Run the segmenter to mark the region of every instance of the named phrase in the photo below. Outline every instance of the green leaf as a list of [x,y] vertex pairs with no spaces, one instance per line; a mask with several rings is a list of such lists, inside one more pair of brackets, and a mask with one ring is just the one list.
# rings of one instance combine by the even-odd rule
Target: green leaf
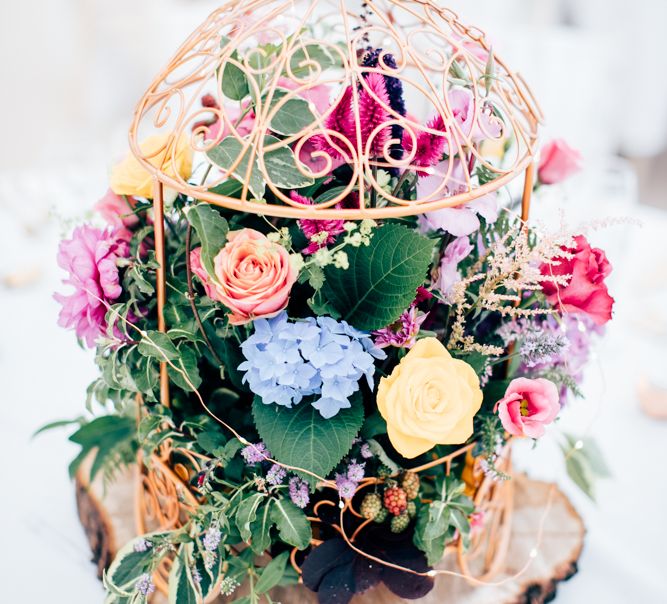
[[431,260],[433,241],[399,224],[387,224],[376,230],[368,246],[346,247],[350,267],[346,271],[329,266],[325,268],[326,282],[321,291],[346,320],[357,328],[369,331],[382,328],[396,321],[400,315],[414,300],[417,288],[423,284]]
[[229,228],[227,221],[213,208],[209,204],[203,203],[195,205],[189,207],[186,212],[187,219],[195,230],[201,242],[201,257],[202,265],[210,276],[215,275],[214,268],[214,258],[225,245]]
[[250,528],[251,536],[251,546],[254,552],[259,555],[266,551],[271,545],[271,541],[270,530],[274,524],[271,518],[271,508],[274,500],[270,498],[265,500],[257,510],[255,520],[251,522]]
[[271,520],[276,526],[282,541],[299,549],[302,550],[309,546],[312,536],[312,532],[311,525],[303,511],[290,501],[283,499],[274,501],[270,514]]
[[[270,129],[274,132],[287,136],[299,133],[307,128],[315,122],[316,118],[310,108],[309,102],[302,98],[298,97],[293,97],[285,101],[275,113],[270,121]],[[275,92],[271,102],[272,108],[283,100],[289,91],[278,89]]]
[[188,562],[188,554],[191,554],[192,548],[192,544],[183,544],[174,560],[169,577],[169,596],[168,600],[169,604],[199,604],[200,600],[192,575],[190,566]]
[[170,379],[179,387],[188,392],[198,389],[202,382],[198,366],[198,356],[195,350],[187,345],[179,347],[180,356],[177,360],[173,362],[174,368],[170,364],[167,369]]
[[161,540],[169,533],[150,533],[145,535],[138,537],[123,546],[116,555],[105,576],[105,581],[121,591],[132,591],[134,584],[141,575],[148,571],[152,560],[156,553],[156,549],[153,547],[148,548],[145,552],[138,552],[134,550],[136,543],[144,539],[152,543],[156,540]]
[[[244,143],[238,140],[233,136],[229,136],[224,139],[215,147],[206,153],[211,162],[223,170],[229,172],[241,156],[241,159],[229,175],[241,182],[247,181],[249,190],[256,199],[261,199],[264,195],[266,185],[259,169],[254,146],[250,145],[246,142],[247,148],[244,149]],[[248,176],[250,157],[252,157],[252,165]]]
[[38,430],[33,433],[32,438],[33,438],[47,431],[75,424],[80,424],[81,419],[76,419],[72,420],[59,420],[48,423],[39,428]]
[[[298,48],[292,53],[290,61],[290,71],[293,76],[300,79],[306,79],[311,78],[318,72],[322,72],[335,66],[340,62],[338,58],[325,47],[318,44],[309,44]],[[320,70],[316,65],[319,65]]]
[[428,507],[429,510],[428,521],[425,527],[423,536],[425,540],[430,541],[438,538],[446,533],[452,519],[452,510],[444,501],[433,501]]
[[[276,405],[265,405],[257,396],[253,403],[253,414],[258,432],[261,438],[278,461],[310,471],[321,477],[326,477],[335,467],[349,450],[363,423],[363,406],[358,396],[353,398],[351,408],[343,409],[335,416],[325,420],[312,405],[305,401],[293,408]],[[305,473],[303,477],[313,485],[318,481]]]
[[[247,77],[243,70],[237,65],[227,61],[223,70],[221,84],[222,92],[231,100],[239,101],[245,98],[249,93],[249,87]],[[229,57],[239,62],[238,54],[235,50]]]
[[251,523],[255,520],[258,507],[267,496],[262,493],[254,493],[243,499],[238,505],[236,513],[236,525],[243,541],[247,543],[251,538]]
[[573,481],[591,500],[595,501],[594,489],[593,485],[594,477],[589,465],[583,457],[575,453],[566,458],[566,469],[569,476]]
[[204,452],[211,454],[217,449],[224,446],[227,441],[224,435],[217,430],[210,430],[199,433],[197,436],[197,443]]
[[255,590],[259,595],[267,592],[274,587],[279,584],[284,574],[289,555],[288,552],[283,552],[272,559],[262,571],[260,577],[255,586]]
[[173,361],[179,358],[179,353],[176,347],[167,335],[158,331],[148,331],[142,338],[138,346],[139,352],[144,356],[156,358],[161,361]]
[[[303,175],[297,167],[297,159],[292,149],[288,146],[283,146],[267,152],[263,154],[264,167],[269,179],[274,186],[290,190],[299,188],[313,184],[314,179]],[[265,136],[265,145],[273,144],[279,140],[271,136]]]

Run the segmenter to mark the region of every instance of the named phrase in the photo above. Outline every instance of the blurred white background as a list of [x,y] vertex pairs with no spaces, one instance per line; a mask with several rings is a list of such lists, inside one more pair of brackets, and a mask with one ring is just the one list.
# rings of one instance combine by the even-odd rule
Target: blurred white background
[[[108,166],[126,150],[126,132],[135,101],[182,40],[219,3],[209,0],[4,0],[0,15],[0,116],[3,137],[0,148],[0,372],[3,417],[0,433],[5,459],[0,469],[0,509],[5,522],[0,559],[0,598],[1,602],[89,604],[103,599],[76,514],[66,466],[74,452],[60,432],[29,440],[34,428],[52,419],[77,416],[83,409],[85,387],[95,374],[91,354],[77,348],[74,336],[56,327],[57,307],[51,296],[61,278],[54,263],[57,241],[69,220],[82,218],[105,189]],[[563,205],[572,224],[613,215],[641,220],[642,228],[625,223],[596,233],[591,239],[606,250],[616,269],[610,286],[617,300],[616,317],[585,382],[586,399],[571,406],[563,422],[574,431],[596,436],[613,469],[614,478],[600,486],[597,506],[582,498],[565,477],[555,443],[545,439],[529,462],[532,474],[559,480],[586,519],[589,532],[578,575],[559,590],[558,603],[579,604],[596,599],[607,604],[656,604],[667,602],[665,566],[667,479],[663,464],[667,450],[667,423],[644,415],[640,408],[639,385],[648,384],[654,402],[667,387],[667,120],[667,54],[664,30],[667,19],[666,0],[452,0],[446,4],[489,33],[497,53],[524,75],[543,105],[547,120],[544,137],[560,136],[585,153],[586,170],[560,188],[537,196],[535,215],[549,221]]]

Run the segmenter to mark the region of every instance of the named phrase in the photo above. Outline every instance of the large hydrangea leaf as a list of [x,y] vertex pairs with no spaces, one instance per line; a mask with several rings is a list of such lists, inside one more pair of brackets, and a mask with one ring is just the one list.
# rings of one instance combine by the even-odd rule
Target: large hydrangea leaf
[[417,288],[424,282],[432,258],[433,242],[415,231],[398,224],[387,224],[376,230],[368,246],[346,248],[349,261],[349,269],[340,269],[330,266],[325,269],[325,283],[321,291],[326,298],[345,319],[356,328],[369,331],[382,328],[396,321],[400,315],[414,300]]
[[[256,396],[253,406],[253,414],[259,435],[274,457],[280,462],[312,472],[321,477],[326,477],[335,467],[349,450],[363,423],[363,407],[360,401],[353,398],[351,408],[343,409],[330,419],[323,419],[318,410],[306,401],[292,408],[272,404],[266,405]],[[318,481],[313,477],[303,473],[303,477],[313,485]]]

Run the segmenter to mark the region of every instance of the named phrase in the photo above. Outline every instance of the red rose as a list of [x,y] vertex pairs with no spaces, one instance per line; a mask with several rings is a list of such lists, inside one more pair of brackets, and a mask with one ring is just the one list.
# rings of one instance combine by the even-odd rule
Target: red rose
[[586,313],[598,325],[603,325],[611,319],[614,300],[609,294],[605,281],[612,268],[603,251],[598,248],[592,248],[584,236],[580,235],[575,238],[575,247],[563,250],[573,254],[572,259],[558,258],[558,264],[544,264],[541,268],[541,274],[548,276],[558,276],[567,275],[571,276],[567,285],[562,285],[546,280],[542,285],[542,289],[549,303],[558,308],[563,312],[580,313]]

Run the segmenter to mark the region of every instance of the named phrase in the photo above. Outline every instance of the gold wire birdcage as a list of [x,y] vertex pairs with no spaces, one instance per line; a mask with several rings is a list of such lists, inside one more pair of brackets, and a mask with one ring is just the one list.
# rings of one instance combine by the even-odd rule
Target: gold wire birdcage
[[[528,220],[541,111],[526,83],[497,56],[481,30],[462,24],[456,13],[429,0],[369,0],[354,7],[344,0],[233,0],[211,14],[188,38],[164,70],[155,78],[137,106],[129,137],[132,151],[153,177],[156,255],[160,266],[157,273],[158,329],[166,332],[164,312],[166,297],[164,209],[166,189],[231,210],[273,217],[357,220],[404,217],[467,204],[517,181],[522,185],[521,219]],[[487,528],[466,553],[460,540],[452,543],[463,575],[473,582],[485,581],[501,569],[508,544],[512,502],[512,482],[496,482],[479,472],[470,445],[413,470],[419,472],[443,463],[448,474],[454,461],[464,462],[471,479],[468,486],[478,508],[488,513]],[[208,460],[186,449],[165,447],[142,467],[135,514],[139,531],[177,527],[201,501],[187,484]],[[306,206],[287,193],[299,184],[323,178],[340,163],[348,166],[349,182],[327,198]],[[404,175],[417,170],[424,172],[434,185],[408,201],[378,181],[381,171]],[[447,154],[461,159],[425,169],[415,163],[417,137],[422,133],[445,137]],[[378,94],[369,82],[374,73],[400,84],[411,107],[420,109],[417,116]],[[389,120],[365,133],[360,112],[360,92],[368,93],[387,113]],[[195,156],[200,176],[186,180],[168,168],[182,150],[184,140]],[[332,126],[337,108],[347,94],[352,111],[354,136],[344,136]],[[169,378],[163,362],[160,377],[161,403],[169,406]],[[165,134],[162,145],[149,151],[140,142],[153,133]],[[279,168],[286,161],[299,177],[290,181]],[[155,580],[160,590],[166,590],[165,566]],[[499,469],[510,470],[508,450]],[[340,513],[359,515],[349,503]],[[233,194],[224,185],[232,180],[238,184]],[[356,535],[344,535],[353,549]],[[371,478],[359,485],[361,490],[376,480]]]

